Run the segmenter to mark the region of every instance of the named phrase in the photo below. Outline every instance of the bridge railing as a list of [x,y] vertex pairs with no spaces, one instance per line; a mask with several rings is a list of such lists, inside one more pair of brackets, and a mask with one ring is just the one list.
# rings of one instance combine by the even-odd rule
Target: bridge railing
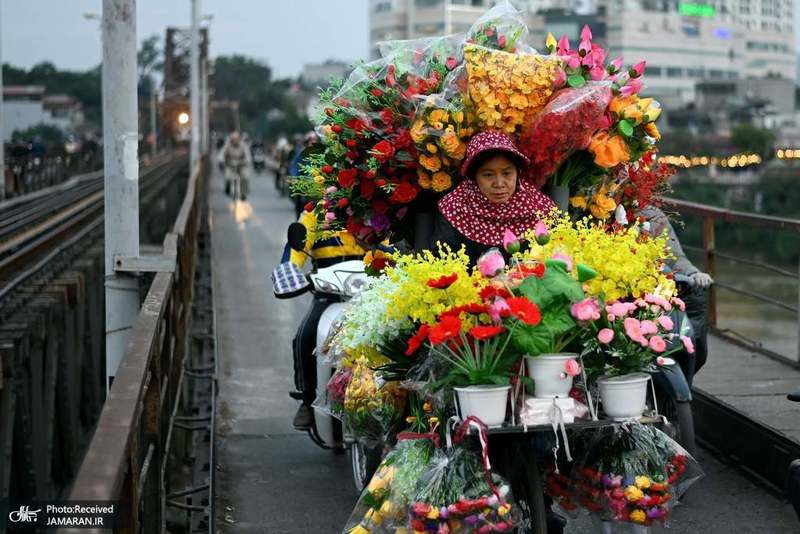
[[195,258],[201,221],[206,175],[205,166],[201,163],[191,174],[184,200],[171,232],[163,240],[163,254],[175,258],[175,269],[171,272],[158,272],[152,281],[133,329],[130,340],[103,408],[93,437],[69,498],[82,501],[113,501],[119,504],[121,528],[116,531],[156,533],[164,531],[166,498],[164,491],[166,466],[171,449],[172,431],[181,396],[185,360],[188,354],[191,335],[193,288],[195,273]]
[[[800,237],[800,220],[736,211],[684,200],[666,199],[665,206],[683,215],[699,217],[702,221],[702,247],[683,244],[685,249],[703,254],[705,269],[716,281],[709,291],[709,308],[708,319],[709,325],[717,334],[743,345],[771,356],[790,360],[794,365],[800,362],[800,306],[800,285],[796,295],[798,306],[754,290],[742,287],[719,280],[718,260],[728,261],[735,265],[756,268],[762,272],[787,278],[796,281],[800,281],[800,264],[797,270],[775,265],[749,257],[720,252],[718,245],[718,225],[723,223],[754,228],[761,228],[765,230],[764,239],[769,239],[774,236],[769,230],[792,233]],[[796,331],[798,335],[798,342],[794,358],[787,358],[787,354],[778,354],[768,349],[758,340],[748,339],[728,329],[718,327],[718,294],[720,290],[731,292],[741,297],[762,303],[774,309],[796,314]]]

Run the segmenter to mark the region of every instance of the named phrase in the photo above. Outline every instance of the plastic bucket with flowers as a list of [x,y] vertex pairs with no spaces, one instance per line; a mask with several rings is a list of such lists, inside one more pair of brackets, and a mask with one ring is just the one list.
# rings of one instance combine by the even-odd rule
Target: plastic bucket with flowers
[[525,358],[528,374],[534,382],[534,397],[543,398],[567,397],[573,385],[573,377],[581,371],[577,359],[578,355],[574,353],[559,353],[557,354],[543,354],[535,356],[526,356]]
[[454,388],[458,399],[459,415],[462,421],[471,416],[476,417],[489,427],[502,425],[505,420],[508,396],[511,389],[511,385],[470,385],[470,386]]
[[648,383],[651,376],[645,373],[632,373],[626,375],[610,377],[602,377],[597,380],[602,405],[606,416],[614,420],[619,421],[641,417],[645,409]]

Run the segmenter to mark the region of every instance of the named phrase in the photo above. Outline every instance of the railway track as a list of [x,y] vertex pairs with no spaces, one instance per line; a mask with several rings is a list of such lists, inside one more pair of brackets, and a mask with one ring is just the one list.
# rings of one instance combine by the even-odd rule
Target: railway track
[[[99,239],[98,230],[102,233],[103,201],[103,178],[101,173],[92,173],[79,180],[40,192],[29,199],[23,198],[9,205],[0,205],[0,303],[25,281],[54,261],[56,256],[77,245],[89,236]],[[147,206],[158,193],[166,178],[186,164],[186,157],[173,155],[157,161],[140,173],[140,205]]]
[[[104,255],[103,251],[104,207],[102,173],[89,173],[54,187],[0,204],[0,498],[58,498],[69,488],[105,399],[104,300]],[[172,154],[159,159],[141,170],[139,179],[143,242],[160,242],[168,228],[151,223],[173,209],[177,212],[185,183],[174,178],[188,170],[188,158],[182,154]]]

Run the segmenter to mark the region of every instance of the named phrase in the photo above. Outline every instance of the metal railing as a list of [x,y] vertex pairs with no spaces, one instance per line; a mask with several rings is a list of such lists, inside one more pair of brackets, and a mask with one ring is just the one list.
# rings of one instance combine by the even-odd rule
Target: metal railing
[[182,206],[173,227],[163,241],[163,255],[175,258],[175,269],[171,272],[160,272],[156,274],[145,298],[125,353],[103,408],[93,437],[71,492],[70,499],[88,501],[114,501],[119,504],[121,528],[116,531],[156,533],[165,531],[167,506],[165,472],[169,460],[177,411],[181,403],[184,368],[191,341],[193,289],[195,277],[197,247],[206,187],[206,166],[202,162],[191,174]]
[[[674,210],[683,215],[689,215],[703,218],[703,245],[699,247],[684,244],[683,248],[703,253],[706,271],[715,279],[715,284],[709,289],[708,325],[719,335],[739,344],[796,365],[800,362],[800,307],[771,297],[758,292],[718,281],[717,259],[722,259],[738,265],[745,265],[800,281],[800,266],[794,271],[754,259],[721,253],[717,248],[716,223],[724,223],[784,231],[800,235],[800,220],[735,211],[699,203],[675,199],[666,199],[665,206]],[[780,309],[798,314],[797,325],[798,338],[797,359],[793,360],[764,348],[760,343],[749,340],[728,330],[717,328],[718,306],[717,298],[718,290],[724,290]],[[800,288],[796,300],[800,305]]]
[[76,175],[97,170],[102,166],[102,150],[96,150],[91,152],[59,155],[29,155],[9,157],[6,163],[6,198],[24,195],[59,184]]

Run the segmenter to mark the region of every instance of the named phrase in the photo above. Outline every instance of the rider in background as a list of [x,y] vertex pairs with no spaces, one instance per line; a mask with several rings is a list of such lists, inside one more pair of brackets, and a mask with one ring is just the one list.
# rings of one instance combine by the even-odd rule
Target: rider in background
[[[316,345],[317,328],[320,317],[330,302],[322,297],[315,296],[308,312],[300,324],[293,342],[294,368],[295,387],[300,394],[301,404],[293,420],[293,426],[299,430],[308,430],[313,425],[313,411],[311,406],[316,397],[317,380],[316,373],[316,363],[314,353]],[[308,258],[313,258],[316,268],[324,268],[345,260],[362,258],[367,251],[360,246],[352,235],[345,231],[340,231],[327,238],[316,241],[317,222],[316,215],[304,210],[298,221],[308,230],[304,252],[292,250],[287,243],[281,262],[290,261],[299,268],[303,269]]]
[[[297,144],[292,154],[287,173],[289,177],[293,177],[300,176],[302,171],[301,166],[302,161],[310,154],[316,151],[322,151],[323,147],[319,143],[319,136],[312,130],[306,134],[302,141]],[[294,195],[295,216],[299,218],[302,211],[309,198],[299,195]]]
[[229,136],[227,141],[221,152],[220,159],[224,163],[225,189],[226,194],[230,195],[232,182],[238,174],[240,181],[241,200],[246,200],[249,190],[248,183],[247,170],[250,164],[250,151],[245,142],[242,141],[239,132],[233,131]]
[[681,294],[680,298],[686,303],[686,312],[695,330],[696,341],[695,364],[695,373],[706,363],[707,355],[707,323],[706,319],[707,307],[706,291],[714,282],[710,275],[701,271],[688,259],[666,214],[662,210],[650,205],[639,213],[650,226],[649,231],[651,235],[658,236],[667,230],[668,243],[673,257],[669,258],[666,263],[672,272],[684,275],[688,278],[690,289],[686,294]]

